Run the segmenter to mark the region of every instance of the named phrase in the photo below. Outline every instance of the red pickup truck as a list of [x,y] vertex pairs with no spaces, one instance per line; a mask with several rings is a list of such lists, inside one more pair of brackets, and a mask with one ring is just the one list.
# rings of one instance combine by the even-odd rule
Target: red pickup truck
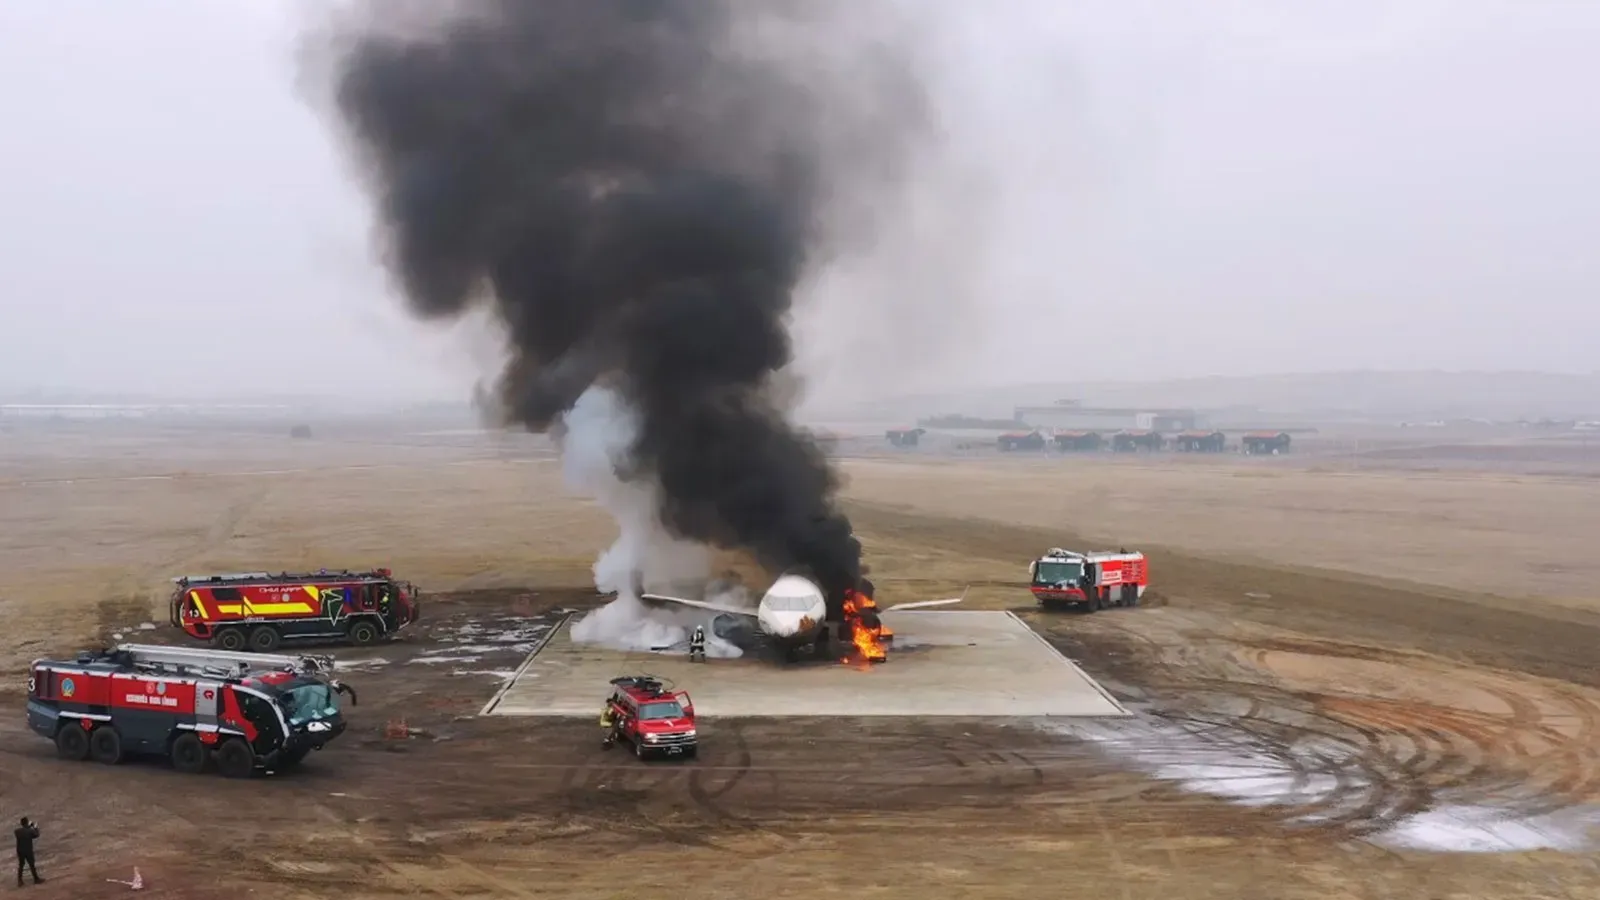
[[606,702],[606,715],[611,731],[605,746],[611,746],[613,739],[626,741],[632,746],[635,756],[641,759],[651,756],[679,756],[691,758],[697,755],[698,745],[696,723],[692,701],[687,692],[668,692],[659,680],[648,676],[624,676],[610,680],[614,690]]

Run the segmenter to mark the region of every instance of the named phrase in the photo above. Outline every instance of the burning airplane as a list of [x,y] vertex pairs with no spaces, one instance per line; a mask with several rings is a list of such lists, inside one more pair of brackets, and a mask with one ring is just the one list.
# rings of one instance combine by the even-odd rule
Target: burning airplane
[[881,621],[880,612],[922,608],[960,603],[964,597],[902,603],[880,610],[873,599],[871,584],[863,578],[860,589],[846,590],[836,628],[830,628],[826,598],[817,583],[802,575],[786,572],[768,589],[754,609],[706,600],[696,600],[653,593],[640,594],[643,600],[668,603],[754,619],[760,632],[779,648],[785,661],[795,661],[808,646],[816,658],[830,658],[833,652],[832,639],[852,649],[868,662],[884,662],[887,657],[886,647],[893,639],[893,631]]
[[598,644],[636,625],[637,602],[617,588],[636,569],[665,585],[689,570],[698,546],[743,551],[770,572],[806,572],[805,579],[782,581],[757,610],[707,607],[750,618],[786,646],[814,645],[830,624],[848,625],[847,639],[879,647],[883,630],[859,595],[862,547],[836,497],[842,478],[812,434],[796,425],[783,379],[794,363],[792,323],[800,290],[849,248],[869,249],[879,236],[902,231],[905,208],[919,211],[937,118],[909,6],[870,0],[650,0],[453,0],[396,28],[394,2],[365,0],[331,21],[316,74],[328,80],[319,93],[357,167],[382,241],[378,255],[406,305],[420,320],[441,323],[487,314],[503,341],[485,342],[498,376],[479,393],[480,407],[494,422],[556,437],[568,486],[593,496],[619,522],[619,538],[595,563],[596,590],[620,594],[609,615],[593,615],[574,625],[574,635]]

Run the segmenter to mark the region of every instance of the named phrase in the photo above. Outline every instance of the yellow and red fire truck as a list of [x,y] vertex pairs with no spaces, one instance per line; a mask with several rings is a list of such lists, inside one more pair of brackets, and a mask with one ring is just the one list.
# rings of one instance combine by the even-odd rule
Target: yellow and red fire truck
[[175,578],[170,612],[171,622],[191,637],[212,642],[219,650],[273,653],[285,639],[347,640],[355,645],[368,645],[417,621],[419,600],[416,588],[408,582],[397,580],[387,568],[361,572],[321,570],[315,573],[249,573]]

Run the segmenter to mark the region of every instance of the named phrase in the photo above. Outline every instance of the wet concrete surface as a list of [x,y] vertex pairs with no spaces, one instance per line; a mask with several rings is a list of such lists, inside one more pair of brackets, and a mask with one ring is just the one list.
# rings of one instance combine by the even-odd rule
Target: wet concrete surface
[[896,633],[885,663],[833,659],[784,665],[761,659],[742,658],[690,663],[682,653],[623,652],[572,642],[569,619],[532,655],[486,714],[505,716],[594,716],[611,677],[648,673],[691,695],[697,714],[710,717],[853,716],[1074,717],[1123,716],[1127,712],[1088,675],[1010,612],[966,611],[885,612],[884,620]]

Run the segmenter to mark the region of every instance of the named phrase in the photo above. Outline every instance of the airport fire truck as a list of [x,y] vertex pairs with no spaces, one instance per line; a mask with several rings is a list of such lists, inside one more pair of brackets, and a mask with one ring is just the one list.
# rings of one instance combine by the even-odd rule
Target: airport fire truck
[[1137,605],[1148,583],[1148,564],[1144,553],[1123,550],[1080,553],[1058,548],[1053,548],[1029,565],[1030,588],[1040,605],[1046,609],[1080,606],[1092,611],[1118,606],[1130,607]]
[[614,690],[607,700],[603,717],[610,730],[605,746],[609,748],[615,740],[624,740],[632,746],[635,756],[641,759],[653,754],[694,757],[698,748],[696,722],[692,701],[686,692],[667,691],[660,680],[649,676],[624,676],[611,679]]
[[223,776],[241,779],[261,770],[282,771],[298,765],[311,751],[319,750],[346,730],[338,695],[345,692],[355,703],[355,693],[332,677],[333,659],[326,657],[231,653],[201,648],[127,644],[100,651],[85,651],[72,660],[35,660],[29,673],[27,717],[30,730],[53,741],[61,758],[115,764],[132,754],[166,755],[179,772],[201,773],[212,761]]
[[273,653],[285,639],[343,639],[357,645],[368,645],[418,620],[418,592],[412,584],[394,579],[388,568],[362,572],[250,573],[175,578],[170,613],[171,623],[192,637],[209,641],[220,650]]

